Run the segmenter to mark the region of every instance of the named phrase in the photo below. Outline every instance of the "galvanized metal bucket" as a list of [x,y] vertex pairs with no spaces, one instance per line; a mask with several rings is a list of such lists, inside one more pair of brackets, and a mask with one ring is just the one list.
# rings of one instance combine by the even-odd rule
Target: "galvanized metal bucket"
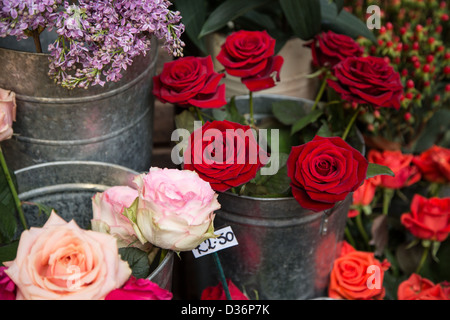
[[239,245],[219,252],[220,258],[226,277],[230,278],[237,286],[253,298],[257,296],[261,299],[281,300],[308,299],[325,295],[329,280],[329,276],[334,260],[340,252],[340,246],[343,239],[347,215],[352,199],[351,194],[331,210],[317,213],[302,208],[294,198],[259,198],[240,196],[230,193],[223,193],[218,196],[221,208],[217,213],[215,221],[217,228],[224,226],[230,226],[234,232]]
[[107,82],[104,87],[96,86],[85,89],[68,90],[55,84],[48,76],[49,55],[8,49],[10,42],[3,39],[0,43],[0,65],[2,69],[0,76],[0,88],[11,90],[16,93],[17,107],[17,120],[12,127],[16,135],[11,139],[3,143],[5,156],[11,169],[15,170],[36,164],[52,161],[84,160],[105,162],[117,164],[140,171],[149,170],[151,159],[154,99],[152,92],[152,77],[155,73],[158,47],[156,39],[152,42],[152,48],[149,54],[135,58],[132,66],[128,68],[119,82]]
[[[352,201],[352,193],[345,200],[340,202],[332,209],[320,212],[309,211],[301,207],[293,197],[273,198],[262,198],[242,196],[226,192],[218,194],[221,209],[216,212],[215,229],[231,226],[239,245],[218,252],[225,276],[231,280],[252,299],[294,300],[316,298],[326,296],[330,273],[335,259],[339,254],[344,234],[348,211]],[[310,109],[314,102],[306,99],[270,94],[254,95],[255,120],[259,123],[263,120],[272,117],[272,102],[284,100],[303,102],[303,108]],[[217,280],[214,263],[208,256],[192,262],[196,271],[195,275],[200,285],[198,289],[203,290],[206,286],[217,285]],[[242,114],[248,113],[248,96],[239,96],[235,98],[237,110]],[[365,145],[361,135],[349,143],[364,154]],[[192,275],[186,275],[188,284]]]
[[[28,226],[42,226],[47,218],[45,214],[38,215],[38,208],[30,203],[39,203],[55,209],[60,216],[67,221],[74,220],[82,228],[89,229],[92,216],[92,196],[97,192],[101,192],[112,186],[121,185],[133,186],[132,182],[137,172],[119,165],[90,161],[63,161],[61,162],[51,162],[32,166],[20,169],[15,172],[19,189],[19,197],[21,201],[29,203],[23,206]],[[150,274],[149,279],[167,290],[171,290],[172,284],[172,275],[174,256],[173,252],[169,252],[157,268]]]

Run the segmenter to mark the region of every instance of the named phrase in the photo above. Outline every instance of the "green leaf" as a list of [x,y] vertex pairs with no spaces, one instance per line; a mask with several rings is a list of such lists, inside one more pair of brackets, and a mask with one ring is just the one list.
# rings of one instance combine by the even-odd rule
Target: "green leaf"
[[295,35],[296,35],[303,40],[307,40],[311,39],[321,31],[321,10],[319,1],[315,0],[280,0],[280,4],[283,10],[285,16]]
[[[279,167],[278,171],[273,175],[261,175],[261,171],[258,171],[257,176],[249,183],[246,186],[244,194],[252,196],[265,197],[274,197],[286,195],[290,188],[290,179],[287,174],[287,167],[286,165],[289,154],[279,153],[278,155]],[[265,167],[270,167],[271,163],[269,162]],[[275,156],[273,153],[271,157]]]
[[277,101],[272,104],[272,112],[276,119],[277,119],[282,123],[286,125],[292,125],[306,115],[306,112],[304,108],[304,103],[296,101],[286,100],[282,101]]
[[188,130],[191,134],[194,130],[194,122],[197,120],[192,113],[188,110],[185,110],[179,114],[175,116],[175,124],[176,128]]
[[6,245],[0,247],[0,263],[2,266],[4,262],[12,261],[16,258],[17,250],[19,243],[19,239],[15,241],[10,243]]
[[212,113],[214,118],[221,121],[226,120],[242,124],[247,124],[245,118],[242,114],[240,114],[236,106],[235,101],[235,97],[233,96],[230,100],[230,102],[224,107],[226,108],[213,109]]
[[128,247],[124,248],[119,248],[119,253],[123,261],[127,261],[132,271],[132,275],[138,278],[146,278],[150,273],[150,266],[147,253],[137,248],[133,247]]
[[199,34],[204,23],[205,23],[206,17],[207,0],[174,0],[173,3],[178,11],[180,11],[182,18],[182,22],[185,26],[186,33],[191,41],[205,54],[207,53],[206,46],[204,40],[199,38]]
[[395,176],[395,175],[389,167],[373,163],[369,163],[366,176],[366,179],[379,175],[384,175]]
[[343,10],[344,4],[344,0],[334,0],[334,1],[336,5],[338,14],[340,11],[341,13],[342,8]]
[[327,0],[320,0],[321,10],[322,24],[322,28],[329,29],[337,33],[344,34],[349,36],[355,39],[360,36],[364,37],[370,40],[375,43],[376,42],[376,38],[372,31],[368,29],[366,24],[361,20],[347,11],[345,10],[338,11],[336,4]]
[[233,20],[241,16],[247,12],[251,10],[261,6],[267,3],[272,0],[248,0],[244,1],[240,0],[227,0],[216,8],[210,15],[203,26],[200,33],[199,38],[216,31],[224,27],[228,22]]
[[323,111],[319,109],[315,109],[299,120],[292,126],[291,130],[291,134],[293,134],[299,131],[308,125],[315,122],[322,114],[323,116]]

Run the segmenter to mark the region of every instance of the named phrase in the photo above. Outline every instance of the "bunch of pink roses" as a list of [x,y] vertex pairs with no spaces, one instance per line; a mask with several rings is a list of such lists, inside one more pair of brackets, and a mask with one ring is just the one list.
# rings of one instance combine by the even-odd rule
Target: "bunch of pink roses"
[[194,172],[186,170],[150,168],[150,172],[135,176],[135,189],[127,186],[114,186],[93,196],[92,201],[93,214],[92,221],[92,230],[81,229],[74,221],[66,222],[53,211],[43,227],[39,228],[33,227],[22,232],[17,250],[16,258],[12,261],[6,261],[0,273],[0,299],[42,299],[59,300],[64,299],[103,300],[167,300],[172,298],[172,293],[147,279],[148,274],[138,276],[134,272],[127,257],[127,249],[138,250],[150,266],[155,250],[163,249],[177,251],[192,250],[207,238],[214,237],[214,211],[220,207],[217,196],[208,183],[203,180]]

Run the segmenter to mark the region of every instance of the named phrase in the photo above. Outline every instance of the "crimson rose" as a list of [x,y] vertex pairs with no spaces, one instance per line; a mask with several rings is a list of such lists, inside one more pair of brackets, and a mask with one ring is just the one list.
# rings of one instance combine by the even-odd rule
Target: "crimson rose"
[[310,44],[308,45],[311,49],[313,64],[320,67],[327,66],[331,67],[344,60],[348,57],[357,57],[362,56],[364,50],[354,39],[346,35],[341,34],[337,34],[331,31],[328,31],[316,36]]
[[184,153],[184,169],[196,171],[201,178],[210,183],[211,187],[216,191],[223,192],[246,183],[255,177],[258,170],[267,163],[268,158],[266,153],[258,144],[251,127],[225,120],[220,121],[206,122],[202,127],[191,134],[188,147]]
[[354,191],[365,181],[368,165],[368,161],[364,158],[360,152],[350,146],[341,137],[333,137],[327,138],[316,136],[313,140],[300,146],[292,147],[287,163],[287,167],[288,175],[291,180],[291,186],[293,195],[302,207],[315,211],[319,211],[332,208],[336,202],[344,200],[349,193]]
[[221,50],[216,58],[224,66],[227,73],[233,76],[240,77],[242,82],[252,92],[270,88],[276,85],[272,75],[276,73],[276,80],[280,82],[280,72],[284,59],[280,56],[274,56],[276,40],[270,37],[266,31],[252,31],[240,30],[229,35],[221,48]]
[[400,107],[400,98],[403,92],[403,87],[401,82],[399,73],[394,70],[383,58],[369,56],[367,57],[350,57],[339,63],[332,68],[332,73],[335,79],[327,79],[328,85],[334,89],[346,101],[372,105],[374,108],[383,107],[392,107],[398,110]]
[[402,214],[401,219],[402,224],[415,236],[421,239],[426,239],[440,241],[444,241],[450,232],[450,197],[442,198],[433,197],[428,199],[418,194],[415,194],[412,200],[409,213]]
[[153,93],[161,102],[177,104],[181,106],[187,106],[191,105],[202,108],[220,108],[226,104],[225,91],[225,84],[219,85],[220,82],[224,75],[215,72],[211,56],[203,57],[194,57],[188,56],[164,64],[162,72],[153,78],[154,86]]

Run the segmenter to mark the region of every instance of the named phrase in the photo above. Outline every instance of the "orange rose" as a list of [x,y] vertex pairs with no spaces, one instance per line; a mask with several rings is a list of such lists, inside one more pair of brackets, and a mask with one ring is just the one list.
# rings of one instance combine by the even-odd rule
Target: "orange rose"
[[401,283],[398,288],[397,295],[398,300],[449,300],[449,298],[440,284],[435,285],[433,282],[425,278],[422,278],[420,275],[413,273],[409,278]]
[[352,218],[356,216],[360,213],[360,206],[368,206],[372,201],[375,195],[376,188],[380,183],[380,176],[376,176],[365,180],[363,184],[359,188],[353,192],[353,206],[359,209],[355,209],[349,210],[348,217]]
[[385,294],[385,290],[382,285],[384,273],[390,266],[389,262],[385,261],[381,262],[374,257],[374,253],[354,250],[351,250],[347,244],[340,257],[335,260],[330,277],[330,282],[328,290],[329,297],[336,299],[361,300],[380,300],[384,298]]
[[17,287],[17,300],[101,300],[111,291],[122,286],[132,274],[127,262],[121,260],[118,251],[116,238],[110,235],[79,228],[73,220],[69,224],[53,212],[43,228],[31,228],[23,232],[20,239],[16,257],[14,261],[3,263],[9,268],[5,271]]

